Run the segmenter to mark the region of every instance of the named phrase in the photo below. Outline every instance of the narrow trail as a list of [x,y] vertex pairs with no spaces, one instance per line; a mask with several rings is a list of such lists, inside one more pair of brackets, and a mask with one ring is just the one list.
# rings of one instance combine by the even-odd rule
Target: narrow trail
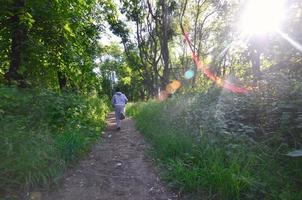
[[114,122],[114,114],[110,113],[107,120],[108,127],[100,142],[94,146],[90,154],[85,159],[81,161],[64,175],[64,179],[60,188],[54,191],[42,194],[42,199],[49,200],[91,200],[95,199],[102,200],[166,200],[173,200],[178,199],[176,195],[166,189],[156,173],[151,159],[145,154],[145,150],[149,148],[142,137],[135,128],[133,119],[123,119],[122,130],[116,132]]

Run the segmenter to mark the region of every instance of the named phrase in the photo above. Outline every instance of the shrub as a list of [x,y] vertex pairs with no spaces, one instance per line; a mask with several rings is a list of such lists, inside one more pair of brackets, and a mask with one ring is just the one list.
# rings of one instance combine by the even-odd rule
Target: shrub
[[103,100],[96,97],[91,97],[76,95],[72,93],[67,93],[59,94],[45,90],[40,91],[27,89],[20,89],[2,86],[0,89],[0,151],[0,194],[6,194],[17,191],[25,190],[29,190],[34,187],[47,186],[57,181],[62,172],[68,164],[87,152],[92,144],[99,136],[105,124],[105,117],[108,110],[107,103]]
[[[264,98],[260,90],[247,95],[233,94],[213,88],[207,92],[196,94],[189,94],[182,96],[176,96],[164,102],[149,102],[131,106],[130,113],[134,114],[139,129],[153,145],[152,154],[156,159],[164,172],[163,176],[171,185],[186,193],[195,193],[194,199],[294,199],[298,200],[302,198],[301,186],[302,172],[300,167],[302,163],[301,157],[293,158],[284,155],[292,150],[292,146],[285,139],[289,133],[289,129],[281,127],[286,123],[288,127],[293,126],[290,130],[299,130],[299,124],[283,117],[284,113],[281,107],[275,116],[275,105],[282,105],[278,102],[287,102],[287,105],[294,105],[283,98],[279,97],[274,99],[275,104],[271,105],[268,95]],[[275,127],[271,126],[272,117],[282,123]],[[301,140],[295,136],[295,144],[300,144]],[[263,134],[263,130],[270,130],[270,134]]]

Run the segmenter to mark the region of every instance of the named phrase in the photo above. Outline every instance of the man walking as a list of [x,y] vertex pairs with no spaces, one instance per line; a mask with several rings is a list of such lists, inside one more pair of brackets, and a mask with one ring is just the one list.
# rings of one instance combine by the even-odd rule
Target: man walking
[[127,97],[121,92],[120,92],[119,88],[116,88],[116,93],[113,95],[112,100],[112,105],[114,106],[115,110],[115,114],[117,130],[120,130],[121,128],[121,120],[125,118],[125,105],[128,101]]

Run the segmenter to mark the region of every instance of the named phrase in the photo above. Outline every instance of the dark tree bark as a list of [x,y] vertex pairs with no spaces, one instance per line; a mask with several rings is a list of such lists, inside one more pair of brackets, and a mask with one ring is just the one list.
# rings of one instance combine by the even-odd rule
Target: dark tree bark
[[25,7],[25,0],[15,0],[14,5],[14,11],[15,13],[11,18],[12,27],[11,32],[12,36],[11,53],[11,60],[10,67],[8,71],[5,75],[5,78],[10,85],[13,81],[16,81],[19,85],[23,86],[25,83],[22,76],[19,72],[20,66],[21,66],[22,56],[22,50],[23,48],[26,35],[26,31],[24,25],[21,24],[18,10],[19,11]]
[[60,90],[62,91],[66,89],[67,79],[65,74],[59,71],[57,73],[59,85],[60,86]]
[[261,38],[262,37],[255,36],[250,39],[249,50],[250,58],[252,65],[252,69],[254,81],[256,83],[261,77],[261,72],[260,67],[261,63],[260,59],[262,52],[262,50],[264,43]]
[[260,75],[260,54],[259,50],[254,49],[251,53],[251,59],[253,74],[255,79],[258,79]]
[[170,71],[169,64],[169,49],[168,45],[170,25],[169,20],[169,8],[165,1],[166,0],[161,0],[162,13],[161,20],[162,20],[161,29],[162,34],[160,39],[161,49],[161,53],[163,61],[164,66],[162,80],[162,87],[164,88],[169,82]]

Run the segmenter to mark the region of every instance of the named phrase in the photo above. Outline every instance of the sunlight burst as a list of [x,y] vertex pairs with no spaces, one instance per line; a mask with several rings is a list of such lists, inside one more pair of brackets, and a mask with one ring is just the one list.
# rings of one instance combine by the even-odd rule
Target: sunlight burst
[[284,17],[284,0],[249,0],[241,18],[240,24],[240,28],[243,33],[243,34],[248,35],[259,34],[263,34],[276,31],[279,27]]

